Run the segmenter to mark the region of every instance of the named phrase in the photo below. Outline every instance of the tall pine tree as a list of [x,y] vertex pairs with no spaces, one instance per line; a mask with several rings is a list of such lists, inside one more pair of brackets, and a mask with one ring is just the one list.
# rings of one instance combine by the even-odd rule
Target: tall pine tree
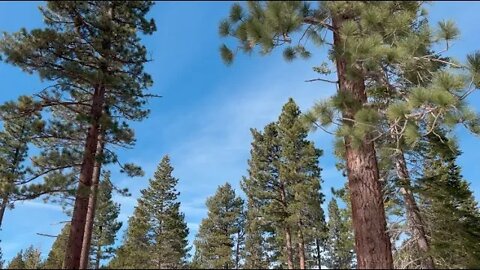
[[[300,110],[291,98],[283,107],[282,112],[277,123],[273,123],[266,126],[263,134],[255,130],[252,131],[254,139],[249,162],[249,177],[243,179],[242,186],[248,198],[247,221],[248,226],[255,226],[249,230],[258,235],[250,237],[247,232],[247,243],[247,252],[258,253],[257,257],[264,258],[266,254],[260,256],[258,247],[248,241],[265,241],[264,237],[272,232],[276,239],[273,243],[280,244],[280,264],[285,264],[290,268],[306,268],[307,256],[311,253],[306,251],[307,247],[314,244],[317,238],[321,238],[325,227],[322,207],[323,196],[320,192],[320,169],[317,162],[322,152],[315,148],[314,144],[306,139],[308,131],[302,123]],[[298,257],[298,262],[294,259]]]
[[142,195],[138,202],[134,215],[129,221],[129,227],[123,244],[117,253],[116,257],[112,263],[112,267],[117,267],[134,268],[138,267],[145,268],[159,268],[163,269],[180,268],[185,265],[189,250],[187,238],[189,231],[186,224],[184,214],[180,212],[180,203],[178,199],[179,192],[175,189],[179,179],[172,176],[173,168],[170,163],[170,158],[166,155],[160,163],[152,179],[150,180],[148,188],[141,191]]
[[65,252],[68,240],[68,236],[70,229],[70,225],[66,224],[62,229],[60,233],[54,242],[45,262],[43,268],[46,269],[63,269],[64,267],[65,256]]
[[[140,120],[146,117],[149,111],[141,109],[149,95],[144,90],[152,84],[150,76],[143,71],[143,66],[146,61],[146,48],[141,44],[137,33],[150,34],[156,29],[153,20],[147,20],[145,16],[153,3],[148,1],[134,2],[97,2],[93,1],[75,2],[65,2],[51,1],[41,9],[47,25],[46,29],[36,29],[29,32],[24,30],[12,35],[6,35],[2,40],[0,47],[8,62],[16,65],[29,72],[38,72],[41,78],[53,81],[54,85],[42,94],[44,107],[55,106],[64,106],[75,112],[78,107],[84,108],[78,112],[76,120],[85,122],[88,131],[83,140],[84,147],[80,169],[79,183],[73,212],[69,244],[66,253],[67,259],[66,268],[80,268],[80,259],[88,207],[88,202],[97,145],[101,125],[103,130],[121,129],[127,124],[106,120],[113,119]],[[132,134],[124,139],[132,141]],[[105,123],[112,124],[105,127]]]

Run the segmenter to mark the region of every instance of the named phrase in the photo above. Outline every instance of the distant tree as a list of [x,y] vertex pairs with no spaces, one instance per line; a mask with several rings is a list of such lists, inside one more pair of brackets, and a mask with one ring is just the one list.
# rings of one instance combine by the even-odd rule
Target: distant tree
[[198,233],[194,242],[196,252],[194,259],[194,265],[201,268],[230,269],[238,269],[239,263],[237,249],[240,240],[238,236],[243,229],[242,223],[243,215],[243,205],[244,201],[236,195],[230,184],[227,183],[218,187],[216,192],[212,197],[208,198],[206,203],[208,210],[207,217],[201,221]]
[[7,267],[7,269],[26,269],[25,260],[24,262],[23,255],[23,250],[20,250],[17,254],[10,262]]
[[[249,177],[243,179],[242,186],[248,198],[247,224],[257,228],[247,229],[247,252],[250,248],[257,248],[251,241],[261,241],[264,236],[273,233],[276,239],[272,243],[279,244],[280,264],[285,263],[290,269],[296,267],[305,268],[309,253],[307,250],[309,246],[315,243],[316,239],[321,238],[325,228],[323,211],[321,207],[323,196],[320,191],[320,169],[318,165],[318,160],[322,153],[313,143],[307,140],[308,130],[302,123],[300,110],[291,98],[283,107],[282,112],[277,123],[271,123],[265,127],[263,134],[255,130],[251,131],[254,137],[249,164]],[[249,230],[258,235],[251,238],[248,234]],[[294,257],[298,258],[298,267],[294,261]],[[261,251],[252,249],[251,253]],[[266,257],[265,253],[260,257]]]
[[[429,143],[424,166],[424,176],[418,180],[418,190],[420,197],[420,203],[426,214],[427,231],[429,235],[432,248],[431,254],[440,268],[474,268],[480,265],[480,218],[480,210],[467,181],[462,177],[460,168],[456,163],[456,159],[462,153],[455,147],[450,149],[436,137],[432,137],[433,142]],[[448,140],[443,138],[444,143]]]
[[115,244],[116,234],[123,224],[117,220],[120,212],[120,204],[112,202],[112,195],[113,187],[110,178],[110,172],[106,171],[103,175],[103,179],[100,183],[99,188],[98,201],[96,206],[97,208],[95,216],[90,253],[90,268],[99,269],[101,260],[105,260],[111,258],[115,250],[112,246]]
[[42,264],[41,253],[39,249],[32,247],[34,246],[29,246],[25,251],[23,254],[23,258],[25,266],[25,269],[40,269],[42,268]]
[[60,233],[54,242],[45,262],[43,268],[46,269],[63,269],[64,267],[65,252],[68,239],[68,235],[70,230],[70,225],[67,223],[62,229]]
[[353,247],[353,243],[351,235],[351,230],[347,222],[348,216],[342,215],[341,209],[338,206],[336,199],[332,198],[328,205],[328,215],[329,219],[327,224],[328,232],[326,242],[326,252],[325,265],[330,269],[352,269],[354,256]]
[[175,189],[179,179],[172,176],[173,168],[170,163],[170,158],[166,155],[160,163],[152,179],[150,180],[148,188],[141,191],[142,195],[139,199],[133,216],[129,221],[129,226],[123,242],[110,266],[114,267],[137,268],[179,268],[184,267],[188,254],[188,243],[187,238],[189,230],[185,221],[184,214],[180,212],[180,203],[178,199],[179,192]]

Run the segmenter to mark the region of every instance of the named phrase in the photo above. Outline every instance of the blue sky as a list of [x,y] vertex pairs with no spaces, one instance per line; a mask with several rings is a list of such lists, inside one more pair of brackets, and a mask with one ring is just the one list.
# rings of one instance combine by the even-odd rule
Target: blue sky
[[[153,76],[154,84],[151,91],[164,97],[151,101],[148,105],[152,112],[147,120],[132,125],[136,130],[137,143],[134,149],[118,151],[122,161],[139,163],[146,172],[146,177],[130,179],[118,173],[118,168],[111,167],[113,181],[120,186],[128,187],[134,196],[128,198],[115,196],[115,200],[121,204],[121,220],[125,222],[118,239],[126,228],[126,220],[131,214],[140,190],[146,187],[158,163],[165,154],[170,155],[174,169],[174,174],[179,180],[180,200],[191,232],[189,239],[193,239],[200,221],[206,214],[205,199],[214,193],[217,186],[229,181],[239,192],[239,181],[246,172],[251,140],[249,128],[261,128],[268,123],[276,120],[284,103],[292,96],[303,110],[308,109],[315,101],[330,96],[334,91],[333,86],[325,83],[307,83],[303,81],[316,77],[311,68],[325,60],[325,50],[319,48],[308,61],[301,60],[290,63],[283,61],[280,50],[267,57],[239,55],[233,65],[228,67],[223,64],[217,49],[222,42],[217,33],[218,22],[228,14],[230,2],[157,2],[149,15],[156,20],[158,31],[144,40],[154,61],[147,65],[147,71]],[[54,239],[36,235],[36,233],[58,234],[61,229],[59,222],[69,220],[59,206],[38,201],[30,201],[16,205],[15,209],[5,213],[4,224],[0,236],[4,259],[9,260],[21,249],[25,249],[31,244],[39,247],[45,257]],[[448,53],[462,60],[465,54],[478,49],[478,26],[477,19],[480,12],[480,2],[438,2],[429,6],[431,22],[444,18],[455,20],[461,31],[461,37]],[[42,26],[43,22],[37,7],[40,2],[1,2],[0,7],[0,31],[14,32],[23,27],[29,29]],[[0,102],[13,99],[19,95],[33,93],[42,85],[37,76],[24,73],[16,68],[0,62]],[[458,137],[463,154],[459,159],[464,177],[470,181],[476,197],[480,199],[480,184],[478,171],[479,149],[479,139],[459,128]],[[336,169],[331,147],[333,138],[329,135],[317,131],[309,136],[318,147],[325,150],[320,162],[322,169],[323,189],[329,199],[330,187],[341,187],[345,180]],[[480,93],[474,93],[469,100],[478,112],[480,104]]]

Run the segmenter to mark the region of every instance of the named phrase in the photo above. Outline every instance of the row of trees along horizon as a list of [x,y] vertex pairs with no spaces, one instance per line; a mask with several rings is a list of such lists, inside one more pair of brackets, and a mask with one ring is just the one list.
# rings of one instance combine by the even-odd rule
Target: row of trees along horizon
[[[154,34],[157,25],[147,17],[153,1],[50,1],[40,8],[45,24],[44,28],[5,34],[0,41],[1,59],[39,77],[50,85],[31,96],[24,95],[1,105],[0,158],[1,223],[8,208],[21,201],[43,198],[47,204],[62,204],[71,218],[57,237],[45,261],[34,246],[21,251],[5,266],[10,269],[59,268],[269,268],[474,268],[480,266],[480,212],[469,185],[456,161],[461,152],[454,138],[455,127],[462,126],[474,135],[480,134],[480,118],[466,100],[480,86],[480,52],[471,52],[463,63],[446,55],[459,32],[453,21],[442,21],[431,27],[424,1],[358,2],[304,2],[278,1],[232,3],[230,13],[220,22],[219,33],[228,42],[220,47],[221,57],[229,66],[240,53],[267,54],[281,48],[285,59],[306,58],[321,50],[328,50],[328,59],[312,69],[321,76],[316,80],[334,84],[338,92],[302,113],[293,99],[288,100],[277,120],[265,126],[263,130],[252,129],[252,142],[246,175],[240,181],[244,197],[229,184],[222,185],[206,202],[208,213],[201,223],[192,248],[187,241],[189,232],[178,199],[177,182],[168,155],[162,159],[147,188],[142,191],[119,246],[113,244],[122,225],[118,220],[120,205],[112,200],[113,191],[128,197],[128,190],[116,186],[105,164],[117,164],[121,172],[133,177],[144,175],[141,166],[120,162],[115,149],[133,147],[136,138],[128,123],[148,118],[147,101],[157,96],[147,91],[154,81],[144,70],[148,53],[139,36]],[[332,190],[333,198],[328,203],[328,219],[321,206],[324,200],[319,159],[324,152],[307,139],[308,132],[325,132],[333,134],[338,168],[349,179],[342,189]]]

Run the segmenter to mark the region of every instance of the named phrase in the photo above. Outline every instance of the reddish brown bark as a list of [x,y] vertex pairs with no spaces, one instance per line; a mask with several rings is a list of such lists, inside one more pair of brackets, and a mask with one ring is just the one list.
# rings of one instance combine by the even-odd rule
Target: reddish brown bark
[[410,177],[403,152],[399,152],[395,158],[395,163],[398,176],[401,182],[400,192],[402,193],[404,199],[407,212],[407,221],[413,237],[419,250],[422,254],[420,256],[424,255],[421,261],[421,265],[422,269],[434,269],[435,265],[433,259],[429,254],[430,248],[425,230],[425,226],[419,209],[411,190],[411,186]]
[[97,159],[94,164],[94,168],[92,176],[92,185],[88,203],[88,208],[85,228],[83,241],[82,246],[80,264],[80,269],[87,269],[89,260],[90,248],[92,235],[95,216],[96,204],[98,193],[98,187],[100,178],[102,162],[97,158],[103,156],[103,150],[104,146],[103,137],[102,131],[101,130],[98,140],[96,154]]
[[[357,266],[362,269],[366,268],[373,269],[388,269],[393,268],[393,263],[390,240],[386,230],[386,220],[383,202],[383,196],[379,179],[379,174],[374,146],[369,137],[364,138],[360,145],[355,147],[351,146],[351,138],[345,136],[346,163],[351,200],[352,214],[352,220],[355,237],[355,245],[357,257]],[[352,67],[352,63],[347,63],[347,61],[340,52],[336,57],[336,62],[339,87],[339,91],[344,93],[351,97],[359,104],[365,104],[367,100],[364,81],[359,75],[357,78],[347,77],[347,69]],[[340,16],[333,16],[332,21],[335,48],[339,49],[343,48],[343,41],[339,32],[343,21],[348,18]],[[344,119],[354,119],[356,111],[354,107],[343,110],[342,115]],[[345,120],[344,125],[352,125],[351,121]]]
[[5,211],[8,205],[8,197],[6,194],[2,199],[2,201],[0,205],[0,229],[1,227],[3,222],[3,218],[5,213]]
[[305,269],[306,265],[305,250],[305,244],[303,234],[300,229],[298,235],[299,239],[298,248],[299,264],[299,268],[301,269]]
[[80,260],[88,208],[89,195],[92,184],[92,177],[95,160],[95,155],[97,147],[99,131],[99,120],[102,114],[105,96],[105,88],[102,86],[96,86],[93,96],[91,110],[89,115],[93,118],[87,134],[85,148],[79,178],[79,185],[77,190],[73,214],[71,224],[69,239],[66,251],[65,264],[65,269],[78,269],[80,265]]

